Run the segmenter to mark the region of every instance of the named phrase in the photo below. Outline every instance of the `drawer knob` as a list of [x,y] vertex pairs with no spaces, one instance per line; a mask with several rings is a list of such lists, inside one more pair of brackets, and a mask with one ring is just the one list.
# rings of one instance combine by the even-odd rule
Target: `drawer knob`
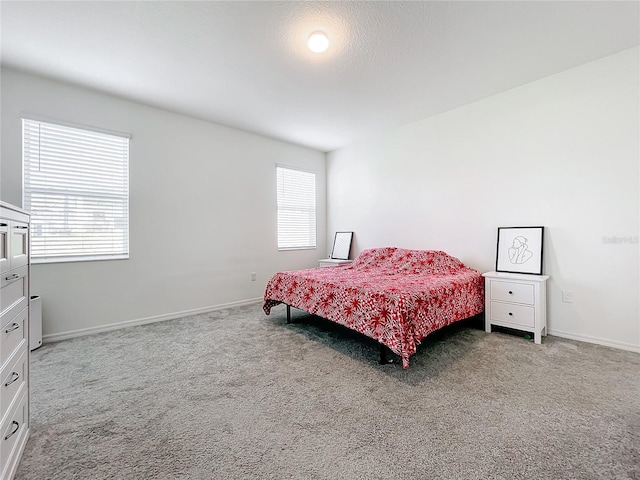
[[20,425],[16,420],[12,421],[12,426],[14,426],[13,430],[7,435],[4,438],[4,440],[8,440],[10,438],[19,430],[20,426]]
[[14,371],[13,373],[12,371],[11,377],[5,382],[4,386],[7,387],[18,380],[20,377],[19,373]]
[[15,322],[10,326],[10,327],[5,330],[5,333],[10,333],[20,328],[20,324]]
[[508,291],[508,292],[511,296],[513,293],[512,291]]
[[508,314],[509,316],[513,316],[513,313],[509,312]]

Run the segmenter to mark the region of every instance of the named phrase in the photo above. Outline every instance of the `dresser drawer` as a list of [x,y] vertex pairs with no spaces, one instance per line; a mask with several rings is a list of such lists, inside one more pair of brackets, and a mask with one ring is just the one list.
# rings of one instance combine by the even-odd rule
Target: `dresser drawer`
[[28,256],[29,246],[29,226],[27,223],[16,221],[11,221],[10,226],[9,253],[9,268],[13,270],[17,268],[28,264],[29,260]]
[[28,398],[26,391],[21,396],[20,400],[11,411],[0,427],[0,459],[3,470],[0,474],[0,476],[4,475],[10,470],[14,468],[15,464],[18,460],[18,450],[22,448],[28,431]]
[[530,305],[534,305],[535,297],[534,286],[530,284],[524,284],[511,282],[491,280],[490,285],[490,292],[491,300],[496,300],[519,303]]
[[9,249],[9,222],[5,220],[0,220],[0,274],[5,272],[10,269],[9,262],[9,258],[10,254]]
[[17,354],[13,356],[0,373],[0,420],[4,418],[18,394],[27,388],[28,366],[27,364],[28,360],[26,344],[24,343],[22,348],[18,350]]
[[0,366],[4,364],[22,342],[27,343],[28,341],[28,308],[24,308],[21,312],[12,319],[4,324],[0,332]]
[[28,256],[29,242],[29,227],[28,223],[17,221],[11,221],[0,218],[0,273],[4,273],[11,270],[28,264],[29,260]]
[[0,279],[0,325],[4,325],[8,320],[28,305],[28,265],[3,273]]
[[503,323],[508,323],[521,326],[530,327],[534,327],[535,323],[535,311],[534,307],[497,302],[491,301],[491,312],[490,316],[492,321]]

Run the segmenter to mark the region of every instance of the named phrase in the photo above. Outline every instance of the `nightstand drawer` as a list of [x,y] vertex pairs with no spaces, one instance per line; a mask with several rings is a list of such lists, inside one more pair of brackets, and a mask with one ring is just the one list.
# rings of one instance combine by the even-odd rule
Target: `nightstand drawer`
[[506,303],[497,302],[491,301],[491,320],[502,323],[508,323],[528,327],[534,327],[535,323],[535,309],[531,307]]
[[530,305],[534,305],[534,301],[535,297],[534,292],[534,286],[531,284],[525,284],[510,282],[491,280],[490,283],[490,290],[491,300],[496,300],[519,303]]

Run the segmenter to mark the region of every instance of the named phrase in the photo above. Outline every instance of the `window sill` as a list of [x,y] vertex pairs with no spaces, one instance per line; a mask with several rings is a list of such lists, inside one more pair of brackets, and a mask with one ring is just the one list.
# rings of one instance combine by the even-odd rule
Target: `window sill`
[[104,255],[86,256],[64,257],[57,257],[31,258],[31,265],[42,264],[61,263],[84,262],[100,261],[119,260],[129,260],[129,254],[124,254],[122,255]]

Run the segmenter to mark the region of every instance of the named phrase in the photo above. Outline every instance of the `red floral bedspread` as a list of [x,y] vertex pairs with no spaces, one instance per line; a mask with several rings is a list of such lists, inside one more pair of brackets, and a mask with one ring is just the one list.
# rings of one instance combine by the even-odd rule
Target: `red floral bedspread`
[[457,321],[476,315],[484,310],[484,283],[480,272],[464,265],[460,260],[441,251],[412,250],[387,247],[365,250],[349,265],[276,273],[268,282],[265,293],[263,309],[268,316],[273,306],[283,303],[333,321],[375,339],[388,347],[402,358],[404,368],[408,367],[409,359],[422,339],[431,332]]

